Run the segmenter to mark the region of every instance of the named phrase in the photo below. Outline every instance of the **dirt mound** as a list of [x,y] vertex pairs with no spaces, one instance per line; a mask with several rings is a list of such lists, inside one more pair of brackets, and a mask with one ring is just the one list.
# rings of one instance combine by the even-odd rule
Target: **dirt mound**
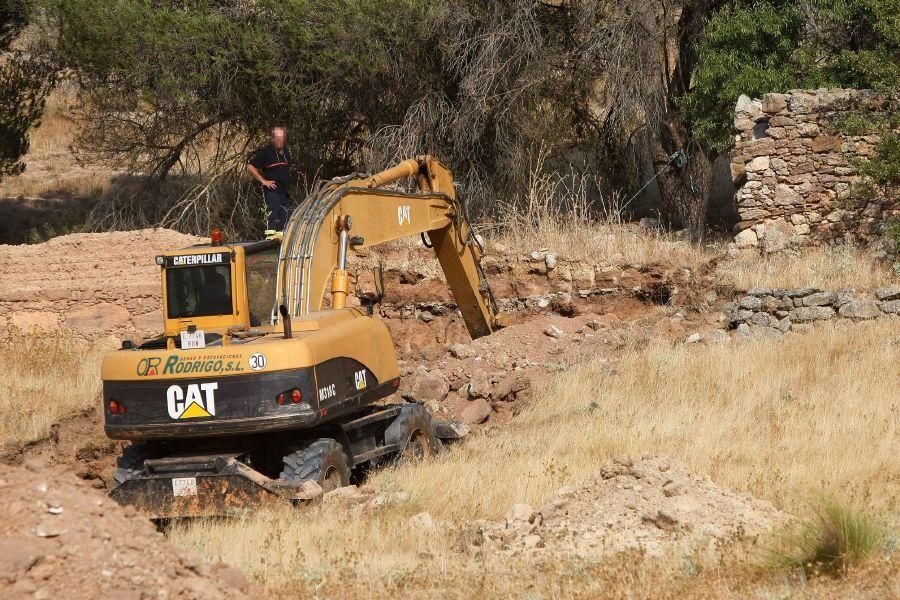
[[722,488],[706,477],[691,473],[678,463],[665,458],[645,457],[636,461],[624,455],[605,465],[590,479],[578,487],[562,488],[544,507],[535,511],[529,506],[520,504],[512,507],[504,523],[484,523],[463,537],[470,550],[539,556],[562,554],[584,557],[596,557],[629,550],[638,550],[652,556],[668,554],[704,552],[708,558],[715,558],[719,547],[738,540],[753,541],[776,525],[786,521],[787,516],[766,502]]
[[159,329],[161,322],[159,269],[152,258],[160,252],[199,243],[202,239],[165,229],[148,229],[137,231],[67,235],[55,238],[43,244],[10,246],[0,244],[0,339],[11,329],[26,330],[53,330],[63,327],[77,331],[87,338],[97,338],[109,334],[120,335],[138,334]]
[[0,465],[0,598],[118,598],[122,599],[159,598],[229,598],[260,597],[239,572],[222,564],[209,566],[183,553],[168,543],[151,522],[137,515],[132,507],[122,508],[84,482],[58,468],[42,468],[37,471]]

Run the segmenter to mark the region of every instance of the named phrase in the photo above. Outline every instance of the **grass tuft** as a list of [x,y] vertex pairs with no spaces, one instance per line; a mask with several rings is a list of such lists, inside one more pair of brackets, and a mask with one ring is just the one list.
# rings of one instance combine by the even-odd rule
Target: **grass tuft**
[[836,576],[846,575],[849,570],[878,555],[886,548],[887,535],[882,526],[872,517],[832,498],[822,499],[810,518],[802,522],[786,533],[780,549],[773,551],[773,562],[778,566],[801,571],[808,577],[821,575]]

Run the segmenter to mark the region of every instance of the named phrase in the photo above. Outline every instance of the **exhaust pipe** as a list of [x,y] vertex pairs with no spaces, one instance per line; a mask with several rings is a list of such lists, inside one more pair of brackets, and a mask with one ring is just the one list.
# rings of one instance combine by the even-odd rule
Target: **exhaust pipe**
[[283,322],[284,336],[285,339],[292,339],[291,317],[285,305],[281,304],[279,307],[279,312]]

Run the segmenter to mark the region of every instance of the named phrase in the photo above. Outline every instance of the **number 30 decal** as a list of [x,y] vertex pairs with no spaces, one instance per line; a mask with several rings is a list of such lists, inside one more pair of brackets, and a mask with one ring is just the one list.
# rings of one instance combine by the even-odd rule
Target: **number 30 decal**
[[259,353],[254,353],[249,357],[248,362],[251,369],[255,371],[259,371],[265,368],[267,362],[266,358],[263,354]]

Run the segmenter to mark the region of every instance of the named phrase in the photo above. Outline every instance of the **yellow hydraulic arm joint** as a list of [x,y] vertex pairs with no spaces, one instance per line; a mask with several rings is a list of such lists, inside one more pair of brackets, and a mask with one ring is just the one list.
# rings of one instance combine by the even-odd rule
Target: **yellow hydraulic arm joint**
[[349,289],[349,275],[347,271],[347,253],[349,241],[349,230],[353,221],[349,215],[344,215],[338,219],[337,227],[338,231],[339,245],[338,264],[332,279],[332,309],[341,309],[346,307],[346,300]]

